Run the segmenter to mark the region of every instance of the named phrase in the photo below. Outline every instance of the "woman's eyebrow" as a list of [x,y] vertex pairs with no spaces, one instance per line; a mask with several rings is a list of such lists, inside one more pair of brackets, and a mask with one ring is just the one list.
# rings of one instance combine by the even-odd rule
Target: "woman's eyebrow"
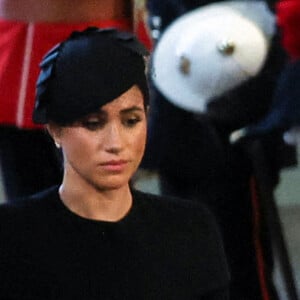
[[144,108],[139,106],[131,106],[133,107],[126,108],[121,110],[120,113],[122,114],[131,113],[129,112],[139,111],[144,112]]
[[[119,114],[125,114],[135,112],[135,111],[140,112],[145,112],[145,111],[144,107],[139,106],[135,105],[133,105],[133,106],[125,108],[120,110]],[[96,114],[95,112],[95,116],[104,116],[104,117],[108,115],[108,112],[104,109],[100,109]]]

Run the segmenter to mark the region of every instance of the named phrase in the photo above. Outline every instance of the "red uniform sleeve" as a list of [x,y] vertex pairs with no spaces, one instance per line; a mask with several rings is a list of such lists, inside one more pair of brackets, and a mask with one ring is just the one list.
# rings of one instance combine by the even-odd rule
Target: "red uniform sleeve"
[[277,3],[276,8],[277,23],[281,31],[281,38],[282,44],[284,48],[288,54],[292,59],[300,59],[300,0],[282,0]]

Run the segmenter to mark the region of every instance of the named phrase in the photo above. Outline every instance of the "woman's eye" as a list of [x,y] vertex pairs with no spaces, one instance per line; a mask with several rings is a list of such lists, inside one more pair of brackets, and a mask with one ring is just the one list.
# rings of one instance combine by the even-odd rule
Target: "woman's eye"
[[124,123],[125,123],[125,125],[129,127],[133,127],[135,125],[142,120],[140,119],[142,118],[137,117],[134,117],[126,119]]
[[99,120],[86,120],[88,121],[83,121],[82,124],[83,127],[88,129],[89,130],[93,130],[91,131],[96,130],[102,128],[104,126],[104,122],[103,122]]

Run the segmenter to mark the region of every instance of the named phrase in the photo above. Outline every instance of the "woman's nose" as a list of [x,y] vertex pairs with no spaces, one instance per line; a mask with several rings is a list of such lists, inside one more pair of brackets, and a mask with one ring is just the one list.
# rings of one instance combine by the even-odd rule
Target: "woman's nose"
[[124,141],[123,140],[124,138],[122,134],[122,128],[117,124],[112,124],[107,127],[105,142],[106,143],[104,143],[106,151],[113,153],[118,153],[123,150],[123,145]]

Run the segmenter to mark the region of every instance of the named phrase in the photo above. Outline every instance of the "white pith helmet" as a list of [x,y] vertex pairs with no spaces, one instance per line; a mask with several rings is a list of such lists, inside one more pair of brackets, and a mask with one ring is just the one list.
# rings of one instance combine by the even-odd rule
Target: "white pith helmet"
[[274,17],[263,5],[263,1],[243,1],[228,1],[206,5],[185,14],[174,21],[163,33],[153,52],[152,77],[155,85],[166,98],[175,105],[185,110],[198,113],[205,112],[207,104],[211,99],[215,98],[236,87],[248,79],[257,75],[264,65],[268,53],[269,41],[273,34],[275,26]]

